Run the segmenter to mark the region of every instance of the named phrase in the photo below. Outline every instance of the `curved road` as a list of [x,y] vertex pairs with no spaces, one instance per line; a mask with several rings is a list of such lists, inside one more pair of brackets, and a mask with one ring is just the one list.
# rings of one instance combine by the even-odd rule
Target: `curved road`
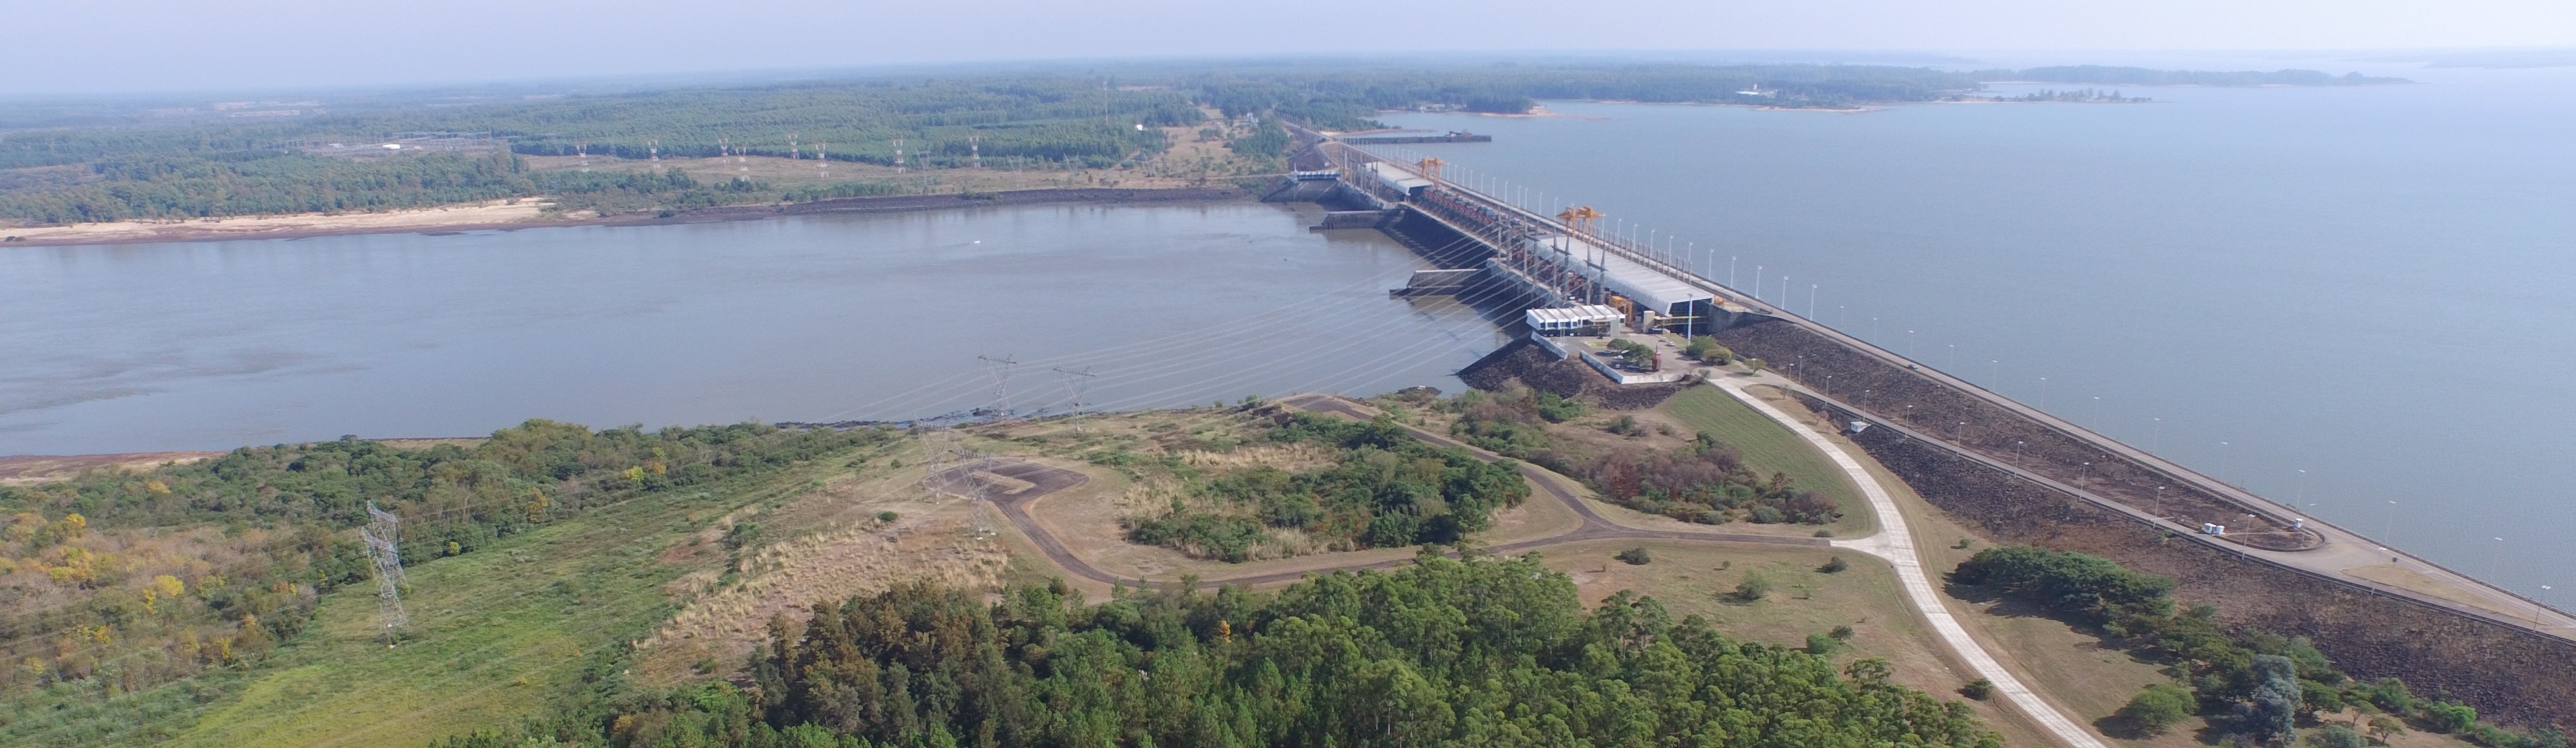
[[[1508,553],[1573,542],[1603,539],[1683,540],[1847,548],[1879,557],[1894,566],[1908,603],[1931,624],[1946,646],[1981,677],[1991,681],[2007,700],[2070,748],[2108,748],[2100,739],[2039,697],[1971,636],[1938,596],[1905,521],[1886,488],[1857,458],[1779,409],[1743,390],[1755,380],[1720,375],[1709,381],[1806,440],[1809,445],[1830,457],[1863,491],[1879,521],[1880,532],[1864,538],[1836,540],[1706,532],[1644,530],[1611,523],[1541,469],[1525,464],[1519,467],[1526,481],[1574,512],[1582,522],[1576,529],[1553,536],[1492,546],[1489,552]],[[1162,587],[1171,584],[1122,578],[1100,570],[1074,554],[1027,513],[1027,505],[1037,498],[1089,482],[1080,472],[1009,458],[984,458],[925,477],[925,486],[990,502],[1055,565],[1073,575],[1102,583]],[[1294,581],[1311,574],[1345,570],[1394,568],[1414,562],[1409,558],[1313,569],[1200,580],[1199,586],[1252,585]],[[1330,395],[1300,395],[1281,400],[1283,406],[1371,420],[1376,414],[1352,402]],[[1422,429],[1404,425],[1408,432],[1429,442],[1466,449],[1490,461],[1500,456]],[[983,472],[1030,484],[1026,487],[1008,487],[974,477]]]
[[[1093,566],[1072,552],[1028,513],[1027,506],[1040,497],[1086,484],[1089,478],[1078,472],[1017,459],[986,457],[924,477],[924,483],[937,490],[991,502],[1051,563],[1078,577],[1103,583],[1160,588],[1171,583],[1117,576]],[[1541,469],[1523,463],[1519,468],[1525,480],[1575,513],[1582,520],[1578,528],[1557,535],[1488,547],[1490,553],[1510,553],[1566,543],[1606,539],[1706,541],[1825,547],[1833,544],[1823,539],[1709,532],[1650,530],[1627,527],[1610,522]],[[1256,585],[1295,581],[1309,574],[1343,570],[1396,568],[1414,562],[1408,558],[1312,569],[1199,580],[1199,586]],[[1302,410],[1333,413],[1366,420],[1377,415],[1341,398],[1322,395],[1302,395],[1281,400],[1282,404]],[[1413,436],[1438,444],[1466,449],[1490,461],[1500,456],[1425,430],[1404,426]],[[977,473],[988,473],[1031,484],[1025,488],[1007,487],[973,477]]]

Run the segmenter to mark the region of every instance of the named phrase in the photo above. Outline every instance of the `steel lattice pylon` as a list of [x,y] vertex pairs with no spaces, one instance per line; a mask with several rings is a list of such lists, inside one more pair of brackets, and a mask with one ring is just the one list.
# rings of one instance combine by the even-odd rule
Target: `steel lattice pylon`
[[400,588],[403,582],[403,574],[398,552],[399,517],[379,509],[369,501],[370,522],[359,530],[373,560],[379,589],[380,619],[384,628],[390,631],[407,625],[407,616],[400,598]]

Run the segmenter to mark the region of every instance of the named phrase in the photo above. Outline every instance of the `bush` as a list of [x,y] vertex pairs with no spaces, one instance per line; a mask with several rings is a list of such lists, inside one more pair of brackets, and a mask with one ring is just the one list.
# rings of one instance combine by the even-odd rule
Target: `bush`
[[1638,547],[1619,552],[1613,557],[1630,565],[1644,565],[1652,562],[1651,553],[1643,547]]
[[1837,640],[1847,640],[1853,637],[1856,633],[1855,629],[1851,626],[1847,625],[1838,625],[1829,631],[1828,635]]
[[2114,716],[2143,735],[2160,735],[2195,712],[2196,700],[2188,689],[2172,683],[2159,683],[2147,687],[2119,710]]
[[1820,656],[1827,656],[1838,650],[1841,643],[1837,640],[1825,634],[1811,634],[1806,637],[1805,651],[1810,654]]
[[1846,570],[1850,567],[1848,563],[1842,556],[1835,556],[1819,567],[1819,571],[1826,573],[1838,573]]
[[1749,572],[1743,581],[1735,588],[1733,595],[1737,600],[1747,602],[1756,601],[1764,598],[1773,590],[1773,583],[1767,576],[1757,572]]
[[1712,365],[1723,366],[1733,360],[1733,352],[1716,341],[1713,337],[1704,335],[1691,338],[1684,350],[1685,355]]
[[2362,735],[2347,727],[2340,725],[2330,725],[2307,739],[2307,744],[2321,748],[2366,748],[2367,743]]
[[1629,437],[1641,437],[1645,435],[1645,429],[1641,427],[1633,416],[1623,415],[1604,427],[1606,432]]
[[885,523],[891,523],[899,519],[899,513],[892,511],[882,511],[876,514],[876,520]]
[[2081,616],[2094,623],[2102,623],[2124,609],[2159,614],[2172,608],[2168,595],[2174,586],[2173,578],[2134,572],[2104,558],[2079,553],[2061,552],[2030,546],[2010,546],[1984,549],[1956,569],[1952,580],[1969,585],[1993,584],[2012,594],[2032,599],[2058,612]]
[[2467,729],[2478,721],[2475,708],[2453,702],[2435,702],[2423,706],[2423,718],[2429,726],[2442,733],[2457,733]]
[[1987,700],[1993,695],[1995,686],[1989,679],[1980,678],[1961,687],[1958,692],[1963,696],[1970,699],[1981,701]]
[[1532,396],[1532,408],[1536,415],[1551,423],[1561,423],[1579,417],[1588,410],[1582,402],[1562,397],[1552,393],[1543,391],[1536,391]]

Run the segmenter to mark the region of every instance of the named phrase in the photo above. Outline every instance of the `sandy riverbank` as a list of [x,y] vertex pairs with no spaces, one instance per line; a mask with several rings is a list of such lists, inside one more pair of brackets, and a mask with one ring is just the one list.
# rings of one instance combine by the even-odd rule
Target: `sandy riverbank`
[[170,242],[355,233],[391,233],[441,229],[464,226],[489,227],[538,222],[546,204],[533,199],[366,213],[310,214],[235,217],[159,222],[131,221],[0,229],[0,233],[15,239],[10,245],[43,245]]
[[1247,198],[1249,193],[1231,186],[1139,189],[1113,188],[1049,188],[966,194],[941,194],[848,198],[779,205],[732,206],[689,211],[668,216],[643,213],[602,217],[543,215],[544,203],[534,199],[371,213],[241,217],[173,222],[122,222],[0,229],[11,240],[0,247],[147,243],[289,238],[355,234],[416,233],[595,225],[641,225],[763,219],[791,215],[914,211],[1050,203],[1124,204],[1212,201]]

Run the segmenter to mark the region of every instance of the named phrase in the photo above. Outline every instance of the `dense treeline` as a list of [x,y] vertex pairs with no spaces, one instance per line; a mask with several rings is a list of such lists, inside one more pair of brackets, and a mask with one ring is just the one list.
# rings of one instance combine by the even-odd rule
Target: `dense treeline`
[[[1201,124],[1205,105],[1232,117],[1263,116],[1262,126],[1230,143],[1238,153],[1259,158],[1277,157],[1288,143],[1277,116],[1335,129],[1366,126],[1376,110],[1421,108],[1523,113],[1539,98],[1754,102],[1793,106],[1920,100],[1976,83],[1954,73],[1887,67],[1653,65],[1370,70],[1283,68],[1137,68],[1106,75],[1044,74],[853,80],[778,86],[681,89],[400,107],[275,119],[29,129],[0,135],[0,170],[36,169],[0,177],[0,222],[30,224],[307,212],[368,211],[549,194],[585,182],[539,179],[507,157],[461,153],[369,152],[359,159],[322,146],[437,134],[476,148],[528,155],[593,155],[605,158],[708,157],[727,153],[896,164],[934,169],[982,163],[1005,168],[1108,168],[1166,148],[1162,128]],[[875,186],[824,187],[819,195],[713,188],[575,192],[569,209],[676,209],[752,201],[870,194]]]
[[1213,510],[1197,510],[1179,502],[1166,514],[1127,519],[1131,541],[1166,546],[1194,555],[1236,562],[1250,560],[1254,548],[1270,540],[1270,528],[1293,528],[1325,541],[1329,550],[1453,543],[1488,526],[1492,512],[1525,501],[1530,491],[1511,460],[1487,462],[1462,449],[1433,447],[1386,419],[1364,423],[1334,417],[1294,414],[1265,437],[1273,442],[1321,444],[1337,450],[1335,466],[1295,472],[1264,465],[1201,478],[1191,490],[1216,502]]
[[2001,69],[1975,71],[1971,76],[1986,81],[2024,81],[2105,85],[2290,86],[2340,86],[2409,83],[2403,78],[2365,76],[2355,71],[2338,77],[2317,70],[2289,69],[2273,71],[2200,71],[2162,70],[2134,67],[2084,65],[2040,67],[2019,70]]
[[[968,592],[917,585],[816,608],[802,631],[786,618],[774,619],[745,688],[717,682],[601,715],[578,715],[532,731],[545,737],[644,748],[691,746],[797,747],[1242,746],[1317,747],[1486,745],[1770,747],[2000,746],[1964,706],[1891,684],[1884,661],[1858,660],[1838,674],[1831,659],[1792,649],[1731,641],[1695,617],[1675,622],[1658,602],[1621,593],[1587,615],[1570,580],[1532,559],[1455,561],[1427,554],[1416,565],[1393,573],[1337,573],[1308,579],[1269,597],[1232,590],[1124,595],[1091,607],[1059,584],[1020,587],[991,604]],[[518,745],[516,731],[452,738],[446,748]]]
[[[24,129],[0,135],[0,222],[32,224],[300,212],[369,211],[555,193],[510,159],[464,153],[333,155],[328,143],[367,143],[409,136],[445,136],[468,148],[547,156],[585,154],[606,158],[707,157],[726,153],[866,162],[932,168],[964,166],[980,158],[988,166],[1043,169],[1116,167],[1166,148],[1162,127],[1198,126],[1210,107],[1229,117],[1262,116],[1264,125],[1230,143],[1239,154],[1274,157],[1288,145],[1279,117],[1333,130],[1369,127],[1378,111],[1422,109],[1520,113],[1542,98],[1828,107],[1950,98],[1975,89],[1981,77],[2093,84],[2326,85],[2395,82],[2389,79],[2295,71],[2219,73],[2088,66],[1966,73],[1920,68],[1842,65],[1706,65],[1661,63],[1612,65],[1131,67],[1104,74],[1039,74],[861,79],[784,85],[615,92],[535,99],[489,99],[468,106],[437,100],[282,118],[99,126],[97,117],[60,115],[89,126]],[[675,209],[791,197],[771,190],[588,193],[572,201],[579,209]],[[865,194],[867,187],[834,187],[832,195]]]
[[293,153],[236,152],[124,155],[79,167],[75,178],[0,193],[0,221],[41,224],[287,213],[376,211],[528,196],[538,191],[520,161],[505,154],[483,155],[436,154],[365,162]]
[[240,449],[212,459],[140,472],[94,471],[64,482],[0,488],[0,617],[0,653],[12,667],[0,670],[0,725],[11,724],[54,691],[130,693],[213,669],[244,667],[302,629],[319,594],[371,579],[367,556],[350,528],[366,523],[370,503],[405,517],[399,549],[407,563],[472,552],[498,539],[611,502],[763,471],[894,437],[879,431],[790,431],[755,425],[604,431],[540,420],[497,432],[481,444],[404,450],[361,439]]
[[[2102,557],[2027,546],[1987,548],[1959,566],[1951,580],[1959,584],[1982,585],[2019,597],[2102,632],[2109,641],[2138,654],[2170,664],[2188,692],[2168,683],[2149,688],[2118,714],[2121,728],[2141,734],[2159,733],[2193,712],[2208,717],[2220,730],[2266,744],[2285,744],[2300,724],[2318,724],[2321,715],[2354,710],[2379,715],[2362,721],[2362,729],[2383,735],[2409,726],[2459,735],[2491,748],[2567,748],[2565,733],[2546,726],[2521,735],[2478,721],[2474,708],[2452,701],[2417,697],[2395,678],[2363,683],[2343,673],[2305,639],[2256,630],[2230,632],[2218,625],[2215,609],[2202,605],[2182,606],[2170,595],[2176,583],[2171,578],[2137,572]],[[2329,725],[2329,730],[2356,732],[2352,727]]]
[[1426,70],[1329,70],[1278,68],[1210,73],[1190,77],[1187,84],[1198,98],[1230,116],[1273,111],[1324,128],[1354,129],[1373,125],[1368,118],[1380,110],[1434,108],[1497,113],[1527,113],[1538,99],[1578,99],[1684,103],[1735,103],[1802,107],[1931,100],[1978,87],[1974,77],[1926,68],[1838,65],[1730,65],[1644,64],[1572,66],[1504,66]]
[[1777,472],[1765,478],[1743,464],[1735,450],[1703,432],[1679,449],[1666,451],[1637,445],[1589,450],[1549,438],[1546,423],[1565,421],[1581,414],[1584,406],[1546,392],[1524,389],[1498,395],[1470,391],[1443,404],[1458,415],[1452,431],[1477,446],[1521,458],[1581,481],[1612,503],[1685,521],[1706,524],[1735,522],[1828,524],[1841,515],[1835,500],[1793,486],[1787,475]]

